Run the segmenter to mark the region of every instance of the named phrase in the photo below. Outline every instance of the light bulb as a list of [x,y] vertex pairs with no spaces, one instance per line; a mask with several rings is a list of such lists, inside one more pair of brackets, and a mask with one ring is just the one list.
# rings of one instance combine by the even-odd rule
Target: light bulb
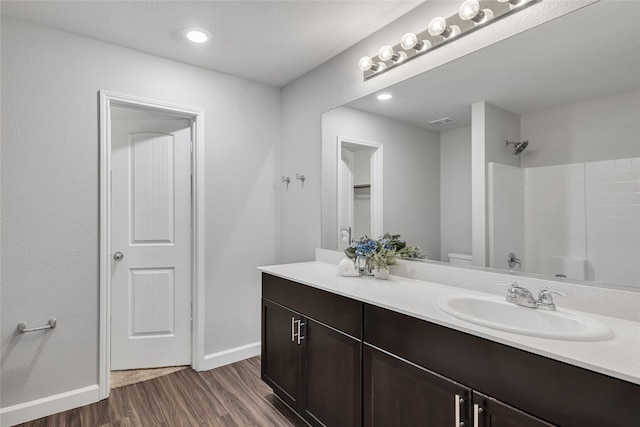
[[480,9],[480,5],[477,0],[468,0],[463,3],[459,9],[459,15],[461,19],[466,21],[470,20],[476,23],[482,23],[493,18],[494,16],[493,12],[489,9]]
[[406,50],[414,48],[418,42],[417,36],[413,33],[406,33],[401,39],[401,47]]
[[428,32],[433,36],[442,36],[443,38],[447,38],[454,37],[461,34],[461,30],[457,25],[448,26],[445,19],[440,17],[436,17],[430,22],[428,26]]
[[400,43],[402,48],[406,50],[413,49],[420,51],[431,47],[431,42],[427,40],[423,41],[418,40],[416,35],[413,33],[406,33],[402,38]]
[[379,57],[381,61],[387,61],[391,60],[396,61],[398,58],[398,54],[394,51],[392,47],[388,45],[385,45],[380,48],[378,53],[378,57]]
[[433,19],[429,23],[428,27],[428,31],[430,35],[435,36],[441,35],[446,30],[447,26],[446,21],[443,17],[437,17]]
[[441,36],[445,38],[454,37],[460,34],[461,32],[460,28],[456,25],[448,26],[445,19],[441,17],[436,17],[429,23],[428,28],[428,32],[433,36]]
[[462,20],[470,20],[477,16],[480,11],[480,6],[478,0],[467,0],[460,6],[459,11],[459,15]]
[[390,99],[394,96],[390,93],[382,93],[377,96],[377,99],[381,101],[385,101]]
[[373,61],[370,57],[366,56],[361,58],[358,65],[361,71],[367,71],[371,69],[375,71],[377,70],[378,66]]

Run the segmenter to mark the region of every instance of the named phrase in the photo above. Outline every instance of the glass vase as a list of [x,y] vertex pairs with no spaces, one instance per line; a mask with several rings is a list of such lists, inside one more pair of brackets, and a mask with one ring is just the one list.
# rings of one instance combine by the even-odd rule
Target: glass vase
[[389,277],[389,268],[387,267],[376,267],[374,271],[374,277],[377,279],[383,280],[387,280]]
[[361,275],[368,276],[374,275],[372,271],[373,269],[371,259],[365,256],[358,256],[357,259],[357,264]]

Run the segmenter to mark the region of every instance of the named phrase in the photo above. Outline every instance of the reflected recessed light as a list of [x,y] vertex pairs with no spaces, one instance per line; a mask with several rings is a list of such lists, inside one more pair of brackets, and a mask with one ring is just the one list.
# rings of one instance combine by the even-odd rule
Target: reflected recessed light
[[390,93],[381,93],[383,94],[379,94],[377,97],[378,100],[383,101],[391,99],[393,95]]
[[204,28],[198,27],[190,27],[183,30],[183,35],[189,40],[194,43],[204,43],[208,41],[211,37],[211,32]]

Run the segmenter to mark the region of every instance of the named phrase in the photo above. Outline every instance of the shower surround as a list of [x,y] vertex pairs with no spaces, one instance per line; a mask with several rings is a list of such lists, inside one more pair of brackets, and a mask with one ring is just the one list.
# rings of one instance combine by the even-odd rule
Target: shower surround
[[521,271],[554,276],[563,275],[571,279],[586,280],[637,287],[640,283],[640,266],[637,262],[640,257],[640,157],[614,160],[522,168],[495,163],[489,163],[489,262],[491,267],[508,269],[506,259],[509,252],[515,252],[522,261]]

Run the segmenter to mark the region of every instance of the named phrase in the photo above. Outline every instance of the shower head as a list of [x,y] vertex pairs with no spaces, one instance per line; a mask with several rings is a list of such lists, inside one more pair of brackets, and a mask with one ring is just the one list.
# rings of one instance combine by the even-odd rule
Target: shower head
[[510,141],[506,140],[506,146],[513,145],[514,147],[513,154],[516,155],[520,154],[521,152],[525,150],[528,145],[528,141],[516,142],[518,141]]

